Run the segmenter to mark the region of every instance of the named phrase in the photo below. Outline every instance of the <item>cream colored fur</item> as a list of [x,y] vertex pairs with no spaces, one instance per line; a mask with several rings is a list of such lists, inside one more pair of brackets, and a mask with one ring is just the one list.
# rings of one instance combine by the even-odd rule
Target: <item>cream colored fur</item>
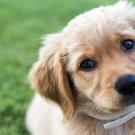
[[[135,134],[135,119],[131,120],[123,125],[108,131],[103,129],[103,121],[90,117],[91,112],[103,115],[105,113],[109,115],[123,109],[121,106],[121,96],[114,90],[113,85],[120,75],[131,73],[135,73],[135,52],[129,57],[122,53],[118,44],[118,41],[124,38],[131,38],[135,39],[135,7],[125,1],[121,1],[111,6],[103,6],[89,11],[78,16],[69,22],[67,26],[60,32],[56,34],[52,34],[46,37],[43,42],[43,46],[40,52],[39,60],[33,65],[29,75],[31,84],[33,89],[37,90],[38,94],[36,94],[28,110],[26,120],[26,124],[29,131],[32,135],[131,135]],[[86,73],[78,69],[78,64],[85,55],[92,58],[97,61],[99,65],[95,70]]]
[[67,122],[64,121],[64,118],[60,109],[60,108],[52,103],[51,104],[46,103],[38,94],[36,94],[30,107],[27,114],[27,127],[32,135],[134,135],[135,133],[135,129],[133,129],[130,131],[129,127],[125,124],[116,128],[115,128],[112,130],[105,131],[103,128],[103,124],[104,122],[96,120],[95,120],[92,118],[82,115],[76,114],[72,120]]

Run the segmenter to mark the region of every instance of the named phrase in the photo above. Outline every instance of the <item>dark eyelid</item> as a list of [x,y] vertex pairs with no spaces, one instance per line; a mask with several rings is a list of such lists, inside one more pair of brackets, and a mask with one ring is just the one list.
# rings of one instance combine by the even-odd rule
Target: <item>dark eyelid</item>
[[80,62],[80,64],[79,69],[85,72],[94,71],[92,70],[96,69],[97,65],[97,63],[94,59],[86,58],[84,59]]
[[80,66],[81,61],[83,61],[85,59],[92,59],[90,58],[92,57],[88,56],[82,55],[84,56],[79,57],[77,61],[77,66],[79,70]]
[[[133,52],[133,51],[135,47],[135,40],[130,38],[126,38],[128,39],[124,39],[120,41],[120,42],[121,47],[120,45],[121,50],[125,53],[128,53]],[[124,47],[124,42],[127,42],[125,41],[130,41],[134,44],[130,47],[132,48],[124,48],[125,46]]]

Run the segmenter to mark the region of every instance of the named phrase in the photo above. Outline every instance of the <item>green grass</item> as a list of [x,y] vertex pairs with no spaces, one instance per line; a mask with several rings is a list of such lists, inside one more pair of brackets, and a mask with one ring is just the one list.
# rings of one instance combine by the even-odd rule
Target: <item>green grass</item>
[[27,74],[32,64],[37,58],[38,49],[40,48],[40,39],[44,34],[51,33],[61,30],[65,26],[69,20],[80,13],[97,6],[114,2],[115,0],[81,0],[31,0],[0,0],[0,135],[26,135],[28,134],[26,130],[24,122],[26,110],[31,100],[32,96],[34,92],[30,90],[30,88],[27,82]]

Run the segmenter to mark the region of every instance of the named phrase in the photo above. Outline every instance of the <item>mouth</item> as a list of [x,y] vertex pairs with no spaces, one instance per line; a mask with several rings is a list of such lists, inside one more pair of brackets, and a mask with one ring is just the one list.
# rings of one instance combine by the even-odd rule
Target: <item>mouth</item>
[[104,125],[103,125],[106,130],[114,128],[123,124],[130,120],[134,117],[135,117],[135,104],[131,105],[127,107],[126,107],[122,110],[118,112],[116,112],[112,114],[105,114],[107,113],[102,114],[98,113],[100,114],[91,113],[90,116],[97,119],[104,121]]
[[111,120],[105,123],[104,126],[105,129],[111,129],[121,125],[125,123],[134,117],[135,117],[135,107],[133,107],[133,110],[124,115],[121,116],[113,120]]

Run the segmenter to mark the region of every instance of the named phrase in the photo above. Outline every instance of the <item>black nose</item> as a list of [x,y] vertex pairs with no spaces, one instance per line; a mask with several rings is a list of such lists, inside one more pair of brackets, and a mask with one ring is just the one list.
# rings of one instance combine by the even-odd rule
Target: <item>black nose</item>
[[118,79],[115,84],[115,88],[119,94],[121,94],[125,96],[133,96],[135,93],[135,75],[129,74],[124,76],[123,76]]

